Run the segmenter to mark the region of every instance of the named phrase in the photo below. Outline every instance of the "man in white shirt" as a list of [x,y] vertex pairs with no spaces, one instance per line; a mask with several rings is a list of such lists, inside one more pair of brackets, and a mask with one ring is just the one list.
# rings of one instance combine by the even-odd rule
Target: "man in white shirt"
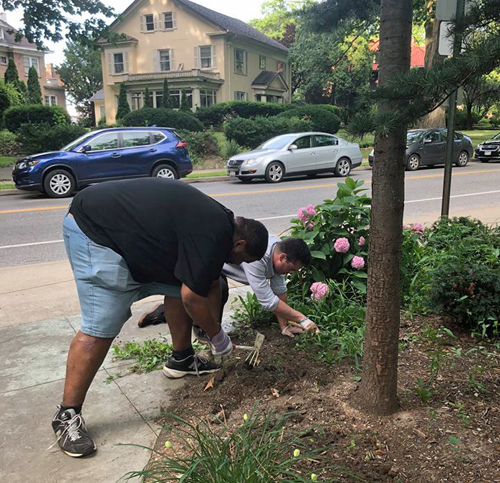
[[[287,304],[287,292],[285,275],[297,271],[309,264],[311,257],[309,249],[304,241],[300,239],[290,238],[283,240],[274,236],[270,236],[266,253],[261,259],[251,263],[242,263],[241,265],[225,264],[222,273],[225,277],[250,286],[262,307],[276,315],[282,334],[289,337],[305,331],[318,331],[318,327],[303,314],[295,310]],[[144,327],[152,324],[165,323],[165,318],[162,303],[152,311],[143,315],[138,323],[139,327]],[[223,295],[221,311],[228,298],[227,282],[221,276],[221,284],[223,288]]]

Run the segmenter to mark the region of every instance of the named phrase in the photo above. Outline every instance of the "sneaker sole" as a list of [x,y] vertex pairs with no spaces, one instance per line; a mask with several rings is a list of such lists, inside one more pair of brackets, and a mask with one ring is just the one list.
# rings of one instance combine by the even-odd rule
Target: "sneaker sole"
[[197,373],[189,371],[189,372],[172,369],[164,366],[162,371],[165,376],[170,379],[178,379],[190,375],[195,376],[213,373],[217,372],[222,368],[218,368],[207,370],[202,370]]
[[88,456],[92,455],[97,451],[97,447],[95,446],[94,445],[93,451],[89,453],[83,454],[77,454],[73,453],[63,450],[62,451],[67,455],[74,458],[79,458]]
[[145,323],[145,319],[146,319],[151,316],[152,313],[158,310],[159,307],[163,305],[164,304],[160,303],[155,306],[153,310],[149,312],[142,315],[138,322],[138,328],[142,328],[146,327],[150,325],[156,325],[160,323],[161,322],[157,322],[157,324],[153,324],[155,323],[151,321]]

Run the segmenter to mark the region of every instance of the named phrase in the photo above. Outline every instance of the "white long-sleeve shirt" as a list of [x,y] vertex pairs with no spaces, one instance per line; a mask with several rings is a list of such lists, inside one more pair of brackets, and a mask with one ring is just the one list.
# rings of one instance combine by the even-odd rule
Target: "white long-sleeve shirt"
[[273,236],[269,236],[268,246],[265,254],[262,259],[249,263],[244,262],[240,265],[229,264],[225,264],[223,268],[222,273],[231,279],[250,286],[254,292],[259,302],[263,308],[269,311],[275,310],[279,302],[278,294],[279,295],[287,292],[285,276],[274,273],[273,258],[273,254],[277,243],[280,242],[280,238]]

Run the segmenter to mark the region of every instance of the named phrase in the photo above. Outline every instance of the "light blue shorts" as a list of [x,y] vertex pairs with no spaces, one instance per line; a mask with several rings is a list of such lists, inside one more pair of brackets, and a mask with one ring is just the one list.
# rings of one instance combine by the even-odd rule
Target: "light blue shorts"
[[123,257],[111,249],[95,243],[84,234],[70,214],[64,218],[63,231],[66,250],[75,278],[80,303],[82,319],[81,330],[84,334],[100,338],[113,338],[117,336],[124,324],[131,316],[131,307],[134,302],[153,295],[164,295],[180,299],[180,287],[157,283],[139,283],[134,280]]

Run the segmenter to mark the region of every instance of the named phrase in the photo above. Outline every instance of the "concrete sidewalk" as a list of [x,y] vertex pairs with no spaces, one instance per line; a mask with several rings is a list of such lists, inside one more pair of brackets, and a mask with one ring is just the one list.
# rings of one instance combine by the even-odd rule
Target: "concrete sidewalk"
[[[167,380],[160,371],[139,375],[130,373],[109,383],[105,380],[118,374],[126,374],[133,361],[113,361],[110,353],[91,386],[84,410],[84,416],[90,431],[99,448],[95,456],[85,459],[73,459],[63,454],[56,445],[49,449],[55,440],[50,423],[62,395],[66,358],[70,343],[80,325],[76,293],[67,262],[4,269],[0,269],[0,344],[2,359],[0,372],[0,481],[12,483],[57,483],[76,482],[113,483],[130,471],[140,470],[147,464],[150,455],[148,451],[131,445],[154,446],[160,428],[155,421],[169,403],[171,391],[181,386],[184,382]],[[160,301],[162,297],[152,297],[134,305],[132,318],[127,322],[116,342],[139,341],[146,339],[168,337],[167,325],[153,326],[139,330],[136,324],[140,315]],[[245,293],[246,289],[232,286],[231,297]],[[59,316],[48,316],[52,312]]]

